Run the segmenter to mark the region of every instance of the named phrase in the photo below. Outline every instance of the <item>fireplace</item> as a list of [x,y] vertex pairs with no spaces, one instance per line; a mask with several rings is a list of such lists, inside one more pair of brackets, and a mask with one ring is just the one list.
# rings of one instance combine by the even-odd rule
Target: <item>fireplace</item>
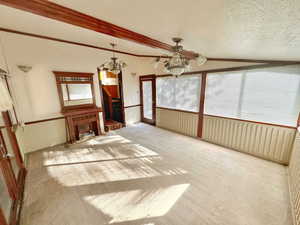
[[90,135],[95,135],[97,136],[101,134],[100,129],[99,116],[98,114],[100,110],[99,108],[96,108],[92,109],[88,109],[82,110],[70,111],[64,114],[66,118],[69,136],[69,142],[73,143],[74,142],[85,136]]
[[77,130],[76,131],[77,135],[75,135],[79,137],[80,140],[83,137],[93,135],[95,135],[94,131],[93,133],[93,129],[91,125],[92,124],[87,123],[85,124],[81,124],[77,126],[76,127]]

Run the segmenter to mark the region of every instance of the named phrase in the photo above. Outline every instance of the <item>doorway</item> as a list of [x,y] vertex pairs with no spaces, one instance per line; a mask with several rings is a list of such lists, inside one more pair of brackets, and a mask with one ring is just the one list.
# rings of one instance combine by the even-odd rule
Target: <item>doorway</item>
[[156,80],[155,75],[149,75],[145,76],[141,76],[140,79],[140,89],[141,109],[141,121],[149,124],[154,125],[156,124],[156,87],[155,89],[156,84]]
[[123,91],[122,72],[116,74],[106,71],[100,71],[98,68],[99,80],[99,85],[101,97],[103,114],[104,127],[106,132],[111,130],[115,130],[121,128],[126,125],[125,123],[124,100],[123,95]]

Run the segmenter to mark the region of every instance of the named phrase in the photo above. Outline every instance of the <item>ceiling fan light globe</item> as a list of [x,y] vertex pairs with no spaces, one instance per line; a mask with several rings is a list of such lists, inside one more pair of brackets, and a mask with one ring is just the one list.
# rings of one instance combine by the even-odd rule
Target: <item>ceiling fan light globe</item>
[[183,67],[172,67],[168,69],[168,72],[175,76],[179,76],[183,74],[185,72],[185,68]]
[[199,55],[197,59],[197,63],[200,67],[201,66],[207,62],[207,58],[205,56],[201,55]]

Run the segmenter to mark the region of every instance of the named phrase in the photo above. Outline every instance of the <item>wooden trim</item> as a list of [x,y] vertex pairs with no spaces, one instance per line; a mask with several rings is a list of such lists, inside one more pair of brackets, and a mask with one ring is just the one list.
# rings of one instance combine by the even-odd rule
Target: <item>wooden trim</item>
[[155,74],[150,74],[148,75],[144,75],[139,77],[140,80],[143,81],[149,80],[153,80],[156,76]]
[[0,169],[2,172],[4,180],[5,183],[9,194],[12,199],[15,200],[17,199],[18,195],[17,181],[12,167],[11,161],[9,156],[7,156],[8,153],[5,141],[4,140],[1,129],[0,131],[0,144],[2,144],[2,146],[0,146]]
[[[95,108],[96,104],[96,103],[93,78],[94,73],[76,72],[75,72],[55,71],[53,71],[54,75],[55,75],[57,88],[59,98],[62,111],[62,112],[66,112],[67,110],[71,110],[89,108]],[[91,88],[92,96],[92,103],[82,104],[67,106],[66,107],[65,102],[63,97],[63,93],[62,89],[61,84],[90,84]],[[89,78],[88,80],[84,81],[62,81],[60,78],[63,77]]]
[[253,59],[245,59],[229,58],[209,58],[211,57],[207,58],[207,60],[214,61],[222,61],[239,62],[256,63],[267,63],[271,64],[276,63],[299,63],[299,61],[289,60],[285,61],[287,60],[269,60]]
[[199,108],[199,112],[198,127],[197,136],[200,138],[202,138],[203,130],[203,117],[204,113],[205,95],[206,87],[207,73],[203,73],[201,77],[201,88]]
[[102,112],[102,108],[100,108],[94,107],[96,108],[81,109],[82,110],[69,111],[65,112],[64,115],[65,117],[70,116],[79,115],[86,114],[94,112]]
[[[137,54],[113,49],[102,47],[97,46],[83,43],[79,42],[71,41],[63,39],[56,38],[48,36],[31,33],[19,31],[11,29],[0,27],[0,31],[21,35],[37,38],[41,39],[54,41],[63,43],[75,45],[85,47],[91,48],[104,51],[113,52],[132,56],[136,57],[155,58],[159,58],[157,57],[164,58],[168,58],[168,56],[158,55],[149,55]],[[9,75],[4,75],[7,76]]]
[[182,112],[187,113],[197,114],[198,116],[199,112],[196,112],[184,110],[174,109],[171,108],[159,107],[158,106],[155,108],[160,109],[172,111]]
[[[168,44],[159,41],[138,33],[96,18],[72,9],[57,4],[50,1],[42,0],[0,0],[0,4],[15,8],[35,14],[41,16],[53,19],[62,22],[77,26],[91,30],[118,38],[126,40],[131,41],[151,47],[163,49],[168,51],[172,51],[172,46]],[[184,50],[183,53],[186,56],[190,58],[194,58],[198,56],[198,54],[193,52]]]
[[143,104],[143,89],[142,82],[142,78],[141,78],[142,76],[139,77],[139,82],[140,96],[140,103],[141,105],[140,116],[142,122],[144,117],[143,115],[144,113]]
[[121,102],[121,106],[123,121],[123,125],[126,126],[125,110],[124,105],[124,99],[123,84],[123,77],[122,70],[118,75],[118,83],[120,98]]
[[1,204],[0,207],[0,224],[3,225],[8,225],[8,224],[5,217],[3,212],[1,208]]
[[[120,95],[121,107],[122,115],[123,125],[126,126],[125,110],[124,103],[123,83],[123,81],[122,70],[119,75],[117,77],[118,81],[119,95]],[[103,95],[103,86],[100,74],[101,72],[99,68],[97,68],[97,73],[99,82],[100,98],[101,100],[103,121],[105,124],[106,118],[105,111],[105,107]]]
[[19,172],[17,180],[18,188],[18,199],[14,201],[13,202],[10,215],[10,221],[11,219],[10,225],[18,225],[20,220],[21,212],[23,204],[24,190],[26,173],[27,173],[25,169],[21,169]]
[[83,43],[79,42],[70,41],[63,39],[56,38],[48,36],[25,32],[0,27],[0,31],[6,32],[9,33],[17,34],[26,36],[33,37],[41,39],[54,41],[69,44],[85,47],[101,50],[106,51],[129,55],[139,57],[158,57],[160,56],[141,55],[136,54],[123,51],[115,50],[107,48],[97,46]]
[[[152,125],[156,125],[156,76],[152,74],[152,75],[139,76],[140,93],[141,111],[140,109],[141,117],[141,121]],[[145,81],[151,81],[152,87],[152,119],[150,119],[144,118],[143,97],[143,87],[142,82],[144,82]]]
[[130,108],[136,107],[140,107],[141,105],[142,104],[138,104],[136,105],[124,106],[125,109]]
[[60,84],[91,84],[91,82],[89,81],[60,81]]
[[21,168],[25,168],[24,165],[23,160],[21,154],[20,148],[15,134],[12,129],[13,129],[12,120],[11,122],[10,116],[8,111],[4,111],[6,112],[2,112],[2,115],[5,125],[12,148],[16,159],[17,164],[21,170]]
[[3,158],[3,156],[0,156],[0,161],[3,161],[1,162],[0,163],[0,172],[1,170],[4,178],[4,181],[6,184],[7,189],[11,199],[14,200],[16,200],[18,196],[18,190],[17,183],[14,172],[12,167],[10,158]]
[[297,127],[295,126],[291,126],[285,125],[275,124],[271,123],[261,122],[249,120],[240,119],[236,118],[228,117],[219,116],[207,114],[204,114],[204,116],[216,117],[217,118],[227,119],[239,121],[244,122],[254,123],[258,124],[267,125],[280,127],[293,129],[297,129]]
[[91,80],[94,74],[93,73],[79,72],[74,72],[58,71],[53,71],[54,74],[58,77],[82,77],[91,78]]
[[155,75],[152,81],[152,105],[153,117],[152,115],[153,119],[153,125],[156,125],[156,78]]
[[[204,70],[188,72],[182,74],[181,76],[184,75],[193,75],[197,74],[200,75],[203,73],[208,73],[206,74],[212,73],[225,72],[234,71],[249,70],[267,68],[272,67],[276,67],[292,65],[296,65],[300,64],[300,62],[292,62],[294,63],[288,62],[285,62],[281,63],[271,63],[255,65],[247,66],[232,67],[226,68],[216,69]],[[170,74],[164,74],[160,75],[155,76],[157,77],[168,77],[173,76]]]
[[25,122],[25,125],[27,125],[39,123],[46,122],[54,120],[64,119],[66,117],[63,116],[59,116],[61,117],[56,117],[47,119],[39,120],[27,122]]
[[68,84],[66,84],[66,88],[68,100],[68,101],[72,100],[70,98],[70,93]]
[[[21,35],[38,38],[41,39],[54,41],[69,44],[85,47],[96,49],[104,51],[114,52],[116,53],[128,55],[136,57],[156,58],[160,57],[161,58],[168,58],[168,56],[160,55],[151,55],[137,54],[123,51],[115,50],[107,48],[83,43],[79,42],[70,41],[63,39],[56,38],[32,33],[24,32],[6,28],[0,27],[0,31]],[[243,59],[223,58],[207,58],[208,61],[219,61],[238,62],[259,63],[299,63],[300,61],[295,61],[275,60],[269,60],[249,59]],[[9,75],[4,75],[7,76]]]

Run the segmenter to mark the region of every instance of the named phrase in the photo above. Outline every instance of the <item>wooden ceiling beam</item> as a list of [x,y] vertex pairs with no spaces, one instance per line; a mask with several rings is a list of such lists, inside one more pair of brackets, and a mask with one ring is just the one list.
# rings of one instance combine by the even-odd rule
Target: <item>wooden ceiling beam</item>
[[[131,41],[151,47],[163,49],[168,51],[172,51],[172,46],[168,44],[159,41],[146,36],[110,23],[88,15],[46,0],[0,0],[0,4],[29,12],[34,14],[70,24],[91,30],[118,38]],[[198,54],[191,51],[184,50],[183,53],[186,57],[190,58],[194,58],[198,56]]]

